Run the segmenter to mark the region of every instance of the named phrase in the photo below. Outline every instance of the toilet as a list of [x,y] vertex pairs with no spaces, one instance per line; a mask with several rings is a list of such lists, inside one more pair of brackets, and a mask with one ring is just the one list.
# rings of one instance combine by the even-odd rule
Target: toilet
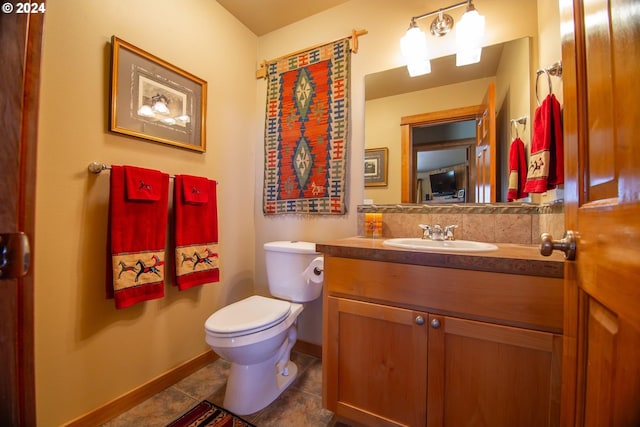
[[313,301],[321,296],[323,281],[323,257],[316,252],[314,243],[298,241],[277,241],[264,244],[268,287],[273,298],[255,295],[221,308],[209,317],[205,323],[206,341],[216,354],[231,363],[223,406],[228,410],[239,415],[246,415],[259,411],[275,400],[296,378],[298,369],[290,359],[290,353],[297,337],[297,318],[303,310],[303,303]]

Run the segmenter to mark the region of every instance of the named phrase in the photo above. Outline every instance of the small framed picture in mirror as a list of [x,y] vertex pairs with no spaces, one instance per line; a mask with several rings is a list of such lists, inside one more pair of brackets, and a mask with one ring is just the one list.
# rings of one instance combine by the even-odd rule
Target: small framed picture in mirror
[[384,147],[384,148],[365,149],[364,168],[365,187],[372,187],[387,186],[388,166],[387,167],[388,157],[388,148]]

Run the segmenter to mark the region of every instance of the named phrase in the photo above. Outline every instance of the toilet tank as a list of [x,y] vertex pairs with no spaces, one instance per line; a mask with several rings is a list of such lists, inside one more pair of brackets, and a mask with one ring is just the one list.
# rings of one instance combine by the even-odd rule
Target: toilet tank
[[320,297],[322,290],[323,274],[318,275],[313,272],[314,267],[323,268],[323,258],[315,249],[315,243],[299,241],[275,241],[264,244],[267,279],[270,293],[275,297],[294,302],[306,302],[314,300]]

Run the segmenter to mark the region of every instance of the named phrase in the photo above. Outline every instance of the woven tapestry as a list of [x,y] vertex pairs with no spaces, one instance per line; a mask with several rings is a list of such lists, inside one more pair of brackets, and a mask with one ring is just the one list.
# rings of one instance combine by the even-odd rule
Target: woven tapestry
[[346,210],[345,202],[347,155],[350,55],[349,40],[345,39],[315,49],[267,64],[268,82],[265,131],[265,170],[263,200],[263,210],[266,215],[281,214],[344,214]]

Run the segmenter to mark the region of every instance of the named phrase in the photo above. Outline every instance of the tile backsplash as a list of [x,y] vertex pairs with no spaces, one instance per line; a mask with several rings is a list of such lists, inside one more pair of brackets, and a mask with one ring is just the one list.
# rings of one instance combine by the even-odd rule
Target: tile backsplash
[[365,236],[364,221],[365,213],[381,213],[383,225],[381,238],[412,237],[422,237],[422,231],[417,224],[440,224],[441,226],[456,225],[455,239],[471,240],[495,243],[539,244],[540,234],[544,232],[550,233],[557,240],[564,234],[564,216],[562,203],[544,204],[538,205],[522,203],[497,203],[492,204],[423,205],[414,204],[404,205],[358,205],[358,236]]

